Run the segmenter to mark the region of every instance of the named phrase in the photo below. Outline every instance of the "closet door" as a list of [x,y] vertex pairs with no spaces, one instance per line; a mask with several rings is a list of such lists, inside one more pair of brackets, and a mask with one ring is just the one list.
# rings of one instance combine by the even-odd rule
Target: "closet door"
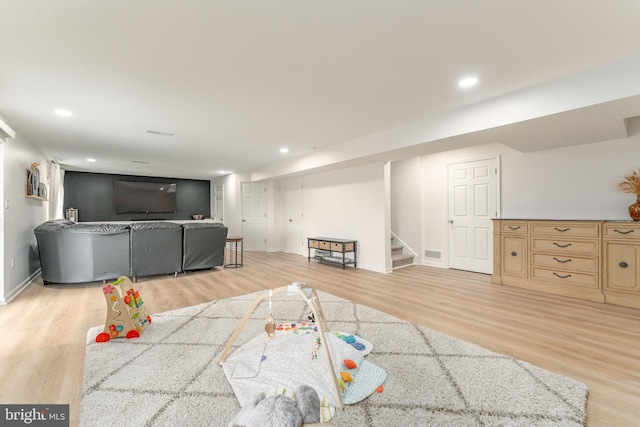
[[493,270],[493,252],[492,219],[498,217],[497,205],[499,207],[497,186],[498,178],[498,158],[452,164],[448,165],[448,193],[449,241],[449,267],[469,271],[491,274]]
[[267,225],[266,210],[266,185],[263,183],[242,183],[243,217],[242,221],[243,229],[243,242],[245,250],[254,251],[266,251],[266,229]]

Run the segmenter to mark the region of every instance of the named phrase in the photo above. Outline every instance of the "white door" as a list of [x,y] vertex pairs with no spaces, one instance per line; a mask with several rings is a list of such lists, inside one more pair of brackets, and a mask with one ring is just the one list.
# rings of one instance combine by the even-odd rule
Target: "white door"
[[494,158],[448,165],[448,201],[449,233],[449,268],[491,274],[493,270],[493,257],[492,218],[498,217],[498,159]]
[[250,251],[266,251],[266,185],[263,183],[242,183],[242,192],[243,202],[242,206],[243,218],[243,239],[244,249]]
[[286,252],[293,253],[307,256],[307,243],[303,234],[303,209],[302,205],[303,179],[295,179],[286,182],[285,205],[286,215],[286,222],[285,226],[286,234]]
[[223,206],[224,202],[224,187],[225,186],[221,185],[214,188],[214,210],[213,219],[219,221],[224,222]]

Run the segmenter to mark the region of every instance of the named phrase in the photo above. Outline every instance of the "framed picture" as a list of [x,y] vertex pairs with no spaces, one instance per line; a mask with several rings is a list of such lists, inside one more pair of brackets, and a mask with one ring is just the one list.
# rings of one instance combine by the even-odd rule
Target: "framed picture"
[[47,188],[45,184],[44,183],[40,183],[38,187],[38,196],[46,199],[48,197],[47,192]]
[[31,174],[31,184],[32,194],[34,195],[38,195],[39,189],[40,179],[39,175],[39,171],[36,167]]

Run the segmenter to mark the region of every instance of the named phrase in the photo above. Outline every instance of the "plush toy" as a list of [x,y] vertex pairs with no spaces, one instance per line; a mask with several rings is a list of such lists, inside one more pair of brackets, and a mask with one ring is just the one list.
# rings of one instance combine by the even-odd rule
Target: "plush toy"
[[246,404],[230,423],[228,427],[300,427],[304,424],[320,422],[320,399],[315,389],[307,385],[301,385],[295,388],[294,399],[280,394],[267,397],[265,393],[258,393],[252,400]]

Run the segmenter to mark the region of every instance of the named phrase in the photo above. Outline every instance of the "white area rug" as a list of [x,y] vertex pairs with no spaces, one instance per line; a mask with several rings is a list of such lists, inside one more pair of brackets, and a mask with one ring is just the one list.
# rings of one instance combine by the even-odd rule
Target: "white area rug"
[[[582,383],[396,318],[376,310],[319,291],[319,297],[330,329],[358,334],[374,344],[374,350],[365,358],[388,372],[383,391],[338,412],[332,422],[334,426],[508,426],[584,426],[587,389]],[[241,408],[216,359],[258,293],[153,315],[153,321],[137,339],[118,339],[105,343],[95,343],[95,337],[104,327],[93,327],[88,331],[80,422],[80,426],[226,426]],[[306,321],[309,310],[300,298],[275,295],[272,312],[277,322]],[[235,348],[262,333],[269,302],[263,301],[249,321],[235,344]]]

